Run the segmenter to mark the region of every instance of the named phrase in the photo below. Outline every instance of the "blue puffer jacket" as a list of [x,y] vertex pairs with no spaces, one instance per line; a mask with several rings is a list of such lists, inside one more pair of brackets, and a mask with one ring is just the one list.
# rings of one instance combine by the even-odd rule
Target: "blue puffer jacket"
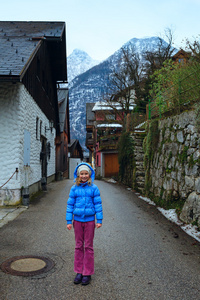
[[95,173],[93,169],[89,164],[85,163],[80,163],[76,168],[74,172],[74,181],[77,177],[77,170],[79,166],[84,164],[88,166],[91,170],[91,174],[92,184],[88,186],[88,183],[80,183],[80,186],[75,185],[71,188],[68,201],[67,200],[67,205],[66,216],[67,224],[72,224],[73,216],[75,221],[86,222],[95,220],[95,216],[96,214],[97,223],[102,223],[103,216],[102,205],[99,188],[93,183],[95,177]]

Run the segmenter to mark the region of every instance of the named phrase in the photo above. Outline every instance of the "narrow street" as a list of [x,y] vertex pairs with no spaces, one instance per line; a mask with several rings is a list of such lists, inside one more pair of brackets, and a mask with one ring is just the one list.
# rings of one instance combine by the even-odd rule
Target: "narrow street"
[[48,185],[48,191],[44,192],[42,196],[32,202],[29,209],[20,214],[17,218],[0,229],[0,264],[12,257],[26,255],[35,255],[49,258],[56,264],[51,270],[45,273],[27,277],[10,275],[0,271],[0,300],[60,300],[64,299],[81,300],[112,300],[130,299],[139,300],[196,300],[200,299],[200,244],[181,230],[178,226],[168,220],[154,207],[139,199],[136,194],[122,186],[101,181],[96,181],[101,193],[103,203],[104,217],[102,228],[96,230],[94,247],[95,253],[95,273],[92,277],[91,285],[86,286],[74,285],[73,280],[75,275],[73,271],[74,241],[74,232],[67,230],[65,218],[66,204],[70,188],[73,184],[72,180],[64,180],[59,182],[55,182]]

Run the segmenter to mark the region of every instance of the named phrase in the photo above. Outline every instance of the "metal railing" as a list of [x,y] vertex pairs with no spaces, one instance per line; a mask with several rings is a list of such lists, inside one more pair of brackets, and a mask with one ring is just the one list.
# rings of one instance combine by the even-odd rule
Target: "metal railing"
[[183,78],[180,78],[168,88],[161,93],[153,100],[149,100],[149,105],[148,103],[146,107],[147,115],[147,119],[150,119],[154,117],[158,117],[161,118],[163,114],[167,113],[171,111],[178,113],[185,107],[194,103],[200,100],[200,67],[197,67],[197,69]]

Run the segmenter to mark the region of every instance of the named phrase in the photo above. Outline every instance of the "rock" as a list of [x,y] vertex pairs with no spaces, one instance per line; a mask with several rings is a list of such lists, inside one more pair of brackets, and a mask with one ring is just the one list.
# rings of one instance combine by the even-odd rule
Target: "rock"
[[197,195],[196,192],[192,192],[188,197],[187,200],[186,200],[181,213],[180,215],[180,219],[186,223],[190,223],[194,221],[197,221],[199,226],[200,224],[200,195]]
[[189,148],[187,152],[188,157],[189,156],[195,152],[195,149],[193,148]]
[[179,143],[183,143],[184,142],[184,138],[183,133],[182,131],[178,131],[177,134],[177,139]]
[[183,128],[183,129],[190,124],[193,124],[194,120],[194,112],[192,111],[188,111],[190,112],[185,112],[179,115],[179,118],[177,118],[177,121],[179,125],[179,128]]
[[196,132],[195,126],[190,124],[190,125],[187,126],[187,129],[186,129],[188,133],[192,134]]
[[195,189],[198,194],[200,194],[200,177],[198,177],[197,179],[196,177],[195,184]]
[[193,155],[193,160],[198,160],[200,156],[200,150],[196,150]]
[[185,185],[190,189],[194,189],[194,179],[190,178],[192,177],[186,176],[185,177]]
[[190,165],[188,164],[186,165],[185,166],[185,175],[190,176],[198,176],[199,172],[199,170],[198,172],[199,167],[196,163],[193,167],[188,166]]
[[177,190],[173,190],[173,191],[172,195],[174,199],[179,199],[179,194]]

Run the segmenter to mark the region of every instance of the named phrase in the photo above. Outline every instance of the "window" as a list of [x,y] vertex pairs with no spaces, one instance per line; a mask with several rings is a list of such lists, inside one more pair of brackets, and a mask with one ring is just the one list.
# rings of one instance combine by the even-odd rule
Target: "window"
[[115,115],[113,114],[108,114],[107,116],[106,114],[106,119],[109,120],[115,120]]
[[40,137],[42,134],[42,121],[40,121]]

